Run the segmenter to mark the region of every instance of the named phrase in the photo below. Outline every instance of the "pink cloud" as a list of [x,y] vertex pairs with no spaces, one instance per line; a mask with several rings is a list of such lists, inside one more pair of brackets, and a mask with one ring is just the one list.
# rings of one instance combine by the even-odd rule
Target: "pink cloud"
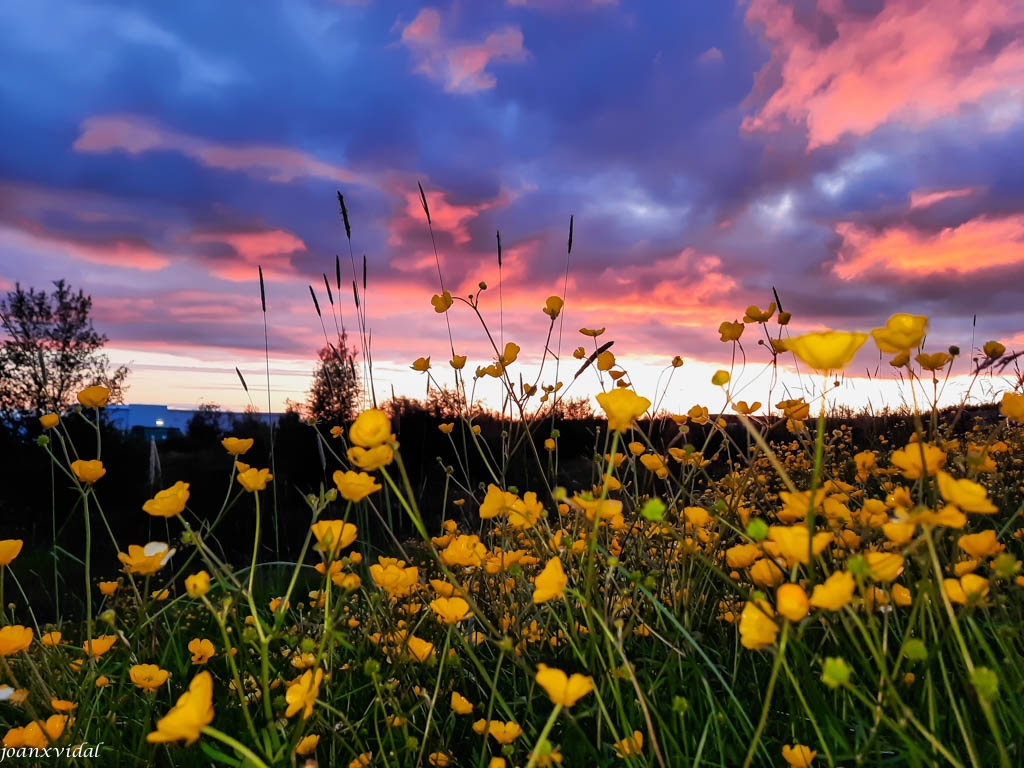
[[711,47],[700,54],[697,59],[698,63],[707,65],[708,64],[718,63],[722,61],[724,57],[722,51],[716,47]]
[[226,245],[233,251],[237,259],[220,263],[213,262],[212,272],[215,276],[234,282],[251,281],[258,273],[257,267],[261,265],[266,279],[291,279],[298,273],[292,262],[293,255],[307,250],[305,243],[293,234],[282,230],[265,230],[263,231],[227,233],[206,233],[196,234],[191,237],[192,242],[204,244],[208,243]]
[[911,192],[910,201],[910,206],[911,210],[930,207],[930,206],[947,199],[952,199],[970,196],[976,191],[972,188],[962,188],[960,189],[955,189],[932,191],[915,190]]
[[968,221],[956,227],[947,228],[934,235],[921,234],[912,230],[896,227],[879,232],[847,222],[837,224],[836,231],[843,240],[838,259],[832,269],[838,277],[848,280],[873,274],[894,274],[913,277],[946,272],[961,274],[973,273],[983,269],[1024,263],[1024,214],[998,218],[983,216]]
[[436,8],[424,8],[402,31],[400,41],[412,52],[415,62],[414,71],[443,84],[445,92],[465,94],[494,88],[497,82],[495,76],[485,68],[492,62],[520,62],[526,59],[522,30],[515,26],[507,26],[486,36],[481,43],[458,43],[446,39],[441,29],[441,15]]
[[[750,100],[761,102],[742,124],[745,131],[775,130],[789,123],[805,124],[809,149],[835,142],[846,132],[864,136],[883,124],[896,121],[916,127],[955,114],[968,105],[1009,100],[1020,101],[1024,82],[1024,42],[1016,31],[1024,24],[1024,4],[989,0],[888,0],[880,12],[870,18],[850,11],[842,0],[820,0],[810,11],[818,30],[829,29],[829,35],[814,31],[801,15],[809,6],[774,0],[752,0],[746,12],[746,23],[760,28],[771,49],[771,58],[758,75]],[[1011,41],[992,52],[989,41],[1006,34]]]
[[92,116],[83,122],[81,133],[72,145],[75,150],[84,153],[107,153],[121,151],[134,156],[155,151],[177,152],[207,167],[239,172],[278,183],[288,183],[299,178],[313,177],[330,179],[338,183],[367,183],[360,175],[316,158],[309,154],[292,148],[269,145],[232,146],[218,143],[200,137],[168,130],[147,119],[131,115]]
[[[161,253],[150,246],[141,238],[128,236],[91,243],[47,233],[38,223],[24,220],[19,223],[20,229],[7,228],[8,243],[35,252],[62,254],[70,258],[97,264],[144,271],[159,271],[170,265],[173,255]],[[4,234],[4,228],[0,228],[0,234]]]

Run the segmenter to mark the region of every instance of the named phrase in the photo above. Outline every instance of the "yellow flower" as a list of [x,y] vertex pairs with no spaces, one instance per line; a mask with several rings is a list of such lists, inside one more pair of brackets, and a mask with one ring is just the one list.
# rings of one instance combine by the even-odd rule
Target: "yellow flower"
[[467,360],[467,355],[460,355],[454,354],[449,362],[450,366],[455,370],[461,370],[465,367]]
[[820,554],[833,540],[832,534],[828,532],[816,532],[813,541],[813,552],[808,529],[806,525],[801,524],[790,526],[769,526],[769,540],[776,544],[779,555],[785,559],[789,565],[799,563],[807,565],[811,554],[816,555]]
[[105,596],[113,596],[116,592],[119,586],[118,581],[99,581],[98,585],[100,592]]
[[53,647],[59,645],[62,639],[62,633],[59,631],[52,631],[44,634],[40,637],[41,644],[45,647]]
[[474,723],[473,730],[479,734],[487,733],[495,739],[499,744],[509,744],[522,734],[522,729],[516,722],[504,722],[493,720],[489,721],[481,719]]
[[154,691],[161,687],[169,678],[170,673],[156,665],[150,664],[136,664],[129,668],[129,675],[132,682],[135,686],[143,690],[150,691]]
[[156,730],[147,735],[147,742],[160,743],[183,740],[188,744],[194,743],[205,726],[212,722],[214,715],[212,700],[213,681],[209,672],[203,671],[196,675],[191,682],[187,691],[181,695],[173,708],[156,723]]
[[848,365],[867,338],[866,334],[858,332],[830,331],[810,333],[788,339],[786,343],[786,349],[794,353],[796,357],[809,366],[820,371],[841,370]]
[[403,561],[396,561],[392,562],[379,558],[380,562],[369,567],[371,578],[376,586],[384,590],[393,598],[405,597],[410,594],[413,588],[419,581],[419,570],[414,566],[405,567]]
[[643,415],[651,405],[651,400],[638,395],[633,390],[626,388],[617,388],[611,391],[599,393],[596,398],[607,416],[609,429],[622,432],[630,429],[633,421]]
[[783,411],[783,415],[788,419],[799,421],[807,419],[810,413],[810,404],[806,403],[802,397],[797,399],[789,399],[777,403],[775,407]]
[[103,655],[109,651],[116,643],[117,637],[113,635],[103,635],[91,639],[83,643],[83,650],[96,661]]
[[427,372],[430,368],[430,356],[426,357],[420,357],[415,360],[411,366],[412,369],[418,372]]
[[544,568],[537,576],[535,580],[535,588],[532,599],[535,604],[546,602],[550,600],[562,598],[568,581],[559,557],[553,557],[547,563]]
[[983,351],[987,358],[999,358],[1005,353],[1006,349],[1005,345],[995,340],[990,340],[983,345]]
[[361,470],[374,471],[388,465],[393,461],[394,453],[391,445],[381,444],[369,449],[358,446],[354,446],[348,449],[347,454],[349,461]]
[[185,578],[185,588],[188,595],[193,598],[200,598],[209,592],[211,582],[209,572],[202,570]]
[[369,766],[372,759],[372,752],[364,752],[357,757],[349,764],[348,768],[366,768]]
[[452,421],[447,423],[443,423],[438,426],[439,431],[443,434],[449,435],[453,432],[454,428],[454,424]]
[[460,597],[449,597],[451,598],[440,597],[430,602],[430,607],[443,623],[450,624],[455,624],[471,617],[472,613],[466,600]]
[[806,592],[798,583],[787,583],[780,585],[776,592],[776,606],[779,614],[790,621],[798,622],[806,616],[809,610],[809,601]]
[[520,349],[519,345],[513,342],[507,342],[502,353],[498,359],[498,365],[506,367],[517,360]]
[[192,654],[191,663],[195,665],[205,664],[216,655],[215,649],[212,642],[208,639],[204,638],[194,638],[187,644],[188,651]]
[[574,349],[572,354],[575,359],[582,359],[586,357],[586,351],[583,346],[579,346]]
[[441,295],[432,295],[431,302],[436,313],[445,313],[453,304],[453,299],[449,291],[445,290]]
[[50,703],[51,708],[56,712],[60,712],[64,713],[73,711],[77,706],[77,704],[71,701],[55,698],[51,698]]
[[597,329],[580,328],[579,332],[583,335],[596,338],[601,335],[605,332],[606,328],[602,327],[603,328]]
[[33,637],[33,629],[20,625],[7,625],[0,628],[0,657],[4,657],[27,649],[31,644]]
[[364,448],[372,448],[395,441],[395,437],[391,430],[391,421],[385,412],[379,409],[369,409],[360,413],[351,426],[349,432],[349,437],[352,444]]
[[968,573],[959,579],[949,578],[943,580],[943,587],[950,601],[955,603],[964,604],[981,600],[988,594],[990,587],[988,580],[976,574]]
[[892,582],[904,571],[904,561],[902,555],[897,553],[869,552],[864,556],[869,567],[869,577],[875,581],[882,582]]
[[100,460],[77,460],[71,463],[71,469],[80,482],[88,484],[94,483],[106,474],[106,470]]
[[320,736],[316,734],[310,734],[303,737],[298,743],[295,748],[296,755],[305,756],[314,752],[320,739]]
[[428,761],[431,766],[436,766],[436,768],[445,768],[451,764],[451,757],[445,753],[441,752],[432,752],[428,757]]
[[23,545],[23,540],[17,539],[10,539],[6,540],[0,540],[0,566],[4,566],[8,565],[18,556],[22,549]]
[[770,607],[765,601],[761,600],[756,603],[751,601],[746,602],[740,616],[739,629],[742,645],[746,648],[752,650],[758,650],[773,644],[779,631],[779,625],[772,619],[773,613]]
[[556,441],[552,438],[546,438],[544,441],[544,447],[546,451],[553,452],[556,448]]
[[338,490],[345,499],[352,502],[357,502],[382,488],[371,476],[363,472],[346,471],[336,470],[333,475],[334,482]]
[[755,401],[749,405],[746,400],[739,400],[732,405],[732,409],[737,413],[744,415],[749,415],[755,412],[761,408],[762,404],[760,401]]
[[[988,500],[986,489],[979,484],[968,479],[956,479],[944,471],[938,471],[937,476],[938,487],[943,499],[965,512],[985,514],[992,514],[998,512],[998,508]],[[912,450],[913,446],[907,447]]]
[[903,448],[893,452],[890,457],[890,462],[902,471],[903,476],[908,479],[917,479],[921,477],[923,471],[933,476],[946,461],[946,454],[941,448],[927,443],[912,442]]
[[265,489],[268,481],[272,480],[273,476],[268,468],[258,469],[251,467],[247,469],[239,472],[236,478],[246,491],[251,492],[256,492]]
[[951,355],[945,352],[930,353],[919,353],[914,359],[921,366],[923,370],[934,371],[939,371],[954,359]]
[[682,357],[676,354],[671,361],[671,366],[674,368],[678,368],[680,367],[685,363]]
[[79,392],[77,396],[78,402],[84,406],[97,408],[105,406],[108,401],[110,392],[108,388],[100,385],[93,385]]
[[776,310],[777,306],[775,302],[771,302],[768,307],[763,311],[756,305],[751,305],[746,308],[743,320],[746,323],[765,323],[773,316]]
[[150,542],[144,546],[129,545],[128,554],[118,552],[118,559],[122,562],[129,573],[147,576],[154,574],[162,568],[169,560],[176,550],[169,548],[166,543],[158,542]]
[[410,657],[422,663],[433,657],[435,652],[434,644],[415,636],[409,636],[407,643],[407,649]]
[[151,598],[159,602],[167,600],[170,594],[168,589],[160,589],[151,591]]
[[723,321],[720,325],[718,330],[721,342],[738,341],[742,334],[745,326],[742,322],[734,321]]
[[305,671],[297,680],[288,687],[285,697],[288,705],[284,717],[291,717],[301,710],[303,719],[308,718],[312,713],[323,677],[323,669],[317,669],[315,673],[311,670]]
[[909,351],[904,351],[897,354],[889,361],[889,365],[895,368],[901,368],[907,366],[910,359],[910,355]]
[[452,691],[450,705],[452,710],[458,715],[464,715],[471,714],[474,708],[472,703],[462,695],[455,691]]
[[459,535],[454,537],[440,554],[441,558],[445,565],[452,566],[477,567],[481,565],[487,552],[485,545],[479,541],[479,535]]
[[814,587],[809,603],[813,607],[833,611],[838,611],[852,600],[855,587],[855,580],[851,573],[844,571],[834,573],[822,583]]
[[637,756],[641,754],[644,740],[642,731],[634,730],[633,735],[625,737],[613,745],[615,749],[617,756],[624,759],[633,756]]
[[986,530],[978,533],[961,535],[958,540],[957,546],[973,558],[980,559],[1001,553],[1006,547],[998,542],[995,530]]
[[221,444],[229,454],[234,456],[243,455],[251,449],[254,443],[254,438],[247,438],[227,437],[221,440]]
[[356,538],[358,533],[356,525],[340,520],[321,520],[311,525],[311,530],[318,543],[315,548],[319,551],[323,552],[328,559],[334,559],[341,550],[352,544]]
[[58,740],[64,732],[68,719],[68,715],[53,714],[46,721],[34,720],[23,727],[10,729],[3,739],[3,746],[10,748],[32,748],[43,750],[50,746]]
[[535,677],[536,681],[547,693],[553,704],[566,707],[571,707],[581,698],[594,691],[594,683],[591,677],[576,673],[569,676],[563,671],[540,663]]
[[43,414],[39,419],[41,426],[45,429],[50,429],[54,427],[59,423],[60,419],[58,415],[54,413]]
[[782,747],[782,755],[787,764],[791,768],[808,768],[816,757],[817,752],[802,744],[791,745],[786,745]]
[[1008,419],[1024,423],[1024,394],[1018,394],[1011,392],[1005,392],[1002,397],[1000,413]]
[[144,503],[142,509],[150,515],[169,518],[180,514],[184,509],[190,494],[189,483],[178,481],[171,487],[158,492],[154,497]]
[[871,333],[879,350],[884,353],[895,354],[905,352],[920,345],[927,330],[928,320],[926,316],[898,313],[892,315],[887,321],[885,327],[873,329]]
[[479,508],[479,516],[483,519],[489,519],[499,515],[507,515],[512,509],[517,499],[516,495],[503,490],[490,482],[485,497]]
[[596,361],[596,367],[601,371],[609,371],[615,366],[615,355],[609,350],[605,350],[598,355]]
[[543,311],[546,314],[553,320],[557,318],[563,307],[564,303],[562,299],[558,296],[552,295],[547,298],[545,304]]

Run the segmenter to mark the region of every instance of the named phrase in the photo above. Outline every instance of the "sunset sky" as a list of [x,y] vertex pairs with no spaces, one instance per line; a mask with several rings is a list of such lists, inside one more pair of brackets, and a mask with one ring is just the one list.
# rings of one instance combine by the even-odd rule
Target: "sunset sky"
[[[204,401],[239,410],[248,402],[233,369],[240,367],[261,410],[268,404],[257,266],[266,274],[272,403],[303,399],[324,335],[308,292],[313,285],[333,336],[322,273],[334,280],[335,254],[341,254],[343,322],[353,332],[352,268],[335,192],[346,195],[357,270],[368,261],[367,309],[378,394],[424,395],[425,377],[408,369],[415,357],[430,355],[439,382],[452,383],[447,325],[429,302],[441,287],[416,182],[426,190],[445,287],[463,297],[487,281],[482,308],[495,337],[519,342],[525,372],[535,371],[548,327],[543,300],[566,289],[566,309],[554,328],[552,350],[563,354],[557,377],[571,381],[580,327],[599,327],[642,393],[650,396],[673,355],[684,356],[662,404],[682,410],[697,402],[720,408],[722,396],[707,383],[712,371],[733,361],[733,345],[719,342],[718,324],[741,318],[747,304],[768,305],[775,285],[797,333],[824,328],[869,330],[897,311],[930,315],[929,352],[960,344],[965,360],[989,338],[1024,349],[1024,3],[1001,0],[792,0],[637,2],[630,0],[519,0],[422,4],[373,0],[269,0],[235,5],[191,0],[160,3],[35,0],[0,7],[0,291],[66,280],[94,296],[94,317],[113,361],[132,364],[128,401],[192,407]],[[457,303],[449,313],[456,352],[469,355],[468,372],[493,358],[472,311]],[[746,328],[746,400],[767,400],[766,354]],[[897,390],[863,379],[848,380],[836,398],[896,406]],[[871,344],[863,349],[848,375],[892,374]],[[495,230],[501,230],[503,261],[500,320]],[[600,384],[587,374],[569,394],[593,394]],[[575,238],[565,278],[569,215],[575,216]]]

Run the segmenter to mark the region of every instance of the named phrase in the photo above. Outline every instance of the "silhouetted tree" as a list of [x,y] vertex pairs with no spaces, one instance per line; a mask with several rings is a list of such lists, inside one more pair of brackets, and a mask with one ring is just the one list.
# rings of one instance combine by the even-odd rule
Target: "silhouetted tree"
[[15,413],[61,411],[74,402],[77,392],[90,385],[101,384],[110,389],[110,403],[121,403],[129,370],[125,365],[111,370],[108,357],[100,352],[109,338],[95,331],[90,316],[93,300],[81,291],[74,293],[64,280],[58,280],[52,293],[22,288],[19,283],[0,302],[0,321],[5,337],[0,345],[0,415],[9,418]]
[[355,364],[356,349],[348,347],[347,336],[343,331],[336,344],[331,344],[320,349],[318,354],[319,360],[307,401],[308,414],[322,422],[333,424],[339,424],[354,418],[360,399],[362,388]]

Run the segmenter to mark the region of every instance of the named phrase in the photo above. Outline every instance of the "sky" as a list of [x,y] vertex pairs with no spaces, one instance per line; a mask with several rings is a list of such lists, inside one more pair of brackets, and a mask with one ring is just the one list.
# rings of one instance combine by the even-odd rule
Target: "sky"
[[[358,339],[351,283],[367,262],[366,310],[377,396],[426,394],[426,378],[408,366],[429,354],[437,382],[451,385],[449,329],[469,372],[494,358],[480,319],[461,301],[442,316],[429,303],[442,287],[463,298],[487,283],[480,310],[496,342],[517,341],[525,380],[536,376],[550,322],[542,310],[548,295],[565,295],[565,308],[554,326],[540,383],[572,382],[581,327],[599,328],[640,392],[673,411],[723,398],[708,382],[714,369],[732,366],[740,398],[767,401],[802,386],[820,391],[823,382],[783,367],[774,390],[755,326],[745,330],[743,351],[718,339],[719,323],[741,318],[748,304],[769,305],[775,287],[796,333],[827,328],[869,330],[897,311],[929,315],[928,352],[956,344],[965,352],[953,373],[966,374],[970,356],[990,337],[1024,350],[1024,4],[997,0],[745,0],[741,1],[517,0],[423,4],[374,0],[258,0],[239,7],[196,0],[169,3],[36,0],[0,8],[0,292],[65,279],[94,297],[93,317],[113,361],[132,365],[127,402],[268,407],[265,343],[269,349],[270,406],[304,400],[318,349],[336,332],[322,276],[329,276],[339,323]],[[866,344],[833,397],[878,408],[911,399],[876,350]],[[582,397],[601,388],[590,370],[566,390]],[[351,224],[351,247],[339,214],[337,192],[344,193]],[[265,273],[267,337],[256,271]],[[429,230],[416,184],[422,184],[433,220]],[[981,398],[1003,384],[988,380],[971,391]],[[311,284],[324,311],[325,331],[312,305]],[[573,253],[566,255],[569,217],[574,221]],[[342,290],[335,285],[335,256],[341,256]],[[678,371],[665,368],[676,354],[686,361]],[[477,389],[495,405],[497,392]]]

